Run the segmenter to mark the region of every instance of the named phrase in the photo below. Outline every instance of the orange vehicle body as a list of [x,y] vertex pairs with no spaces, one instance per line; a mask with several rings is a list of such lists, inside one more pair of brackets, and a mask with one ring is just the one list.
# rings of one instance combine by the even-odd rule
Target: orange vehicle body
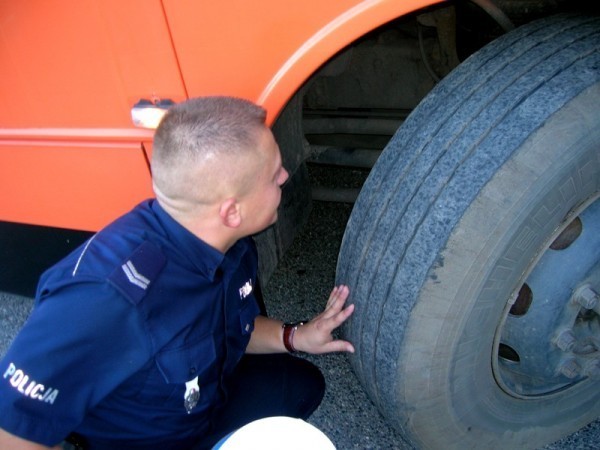
[[0,0],[0,64],[2,68],[0,123],[0,221],[95,231],[152,194],[149,166],[152,131],[133,127],[130,108],[141,99],[152,101],[168,99],[178,102],[191,97],[207,95],[229,95],[247,98],[264,106],[268,112],[268,124],[272,123],[292,96],[315,71],[345,46],[379,26],[414,11],[440,2],[436,0],[306,0],[299,2],[230,0],[225,2],[211,2],[203,0],[30,0],[24,1]]

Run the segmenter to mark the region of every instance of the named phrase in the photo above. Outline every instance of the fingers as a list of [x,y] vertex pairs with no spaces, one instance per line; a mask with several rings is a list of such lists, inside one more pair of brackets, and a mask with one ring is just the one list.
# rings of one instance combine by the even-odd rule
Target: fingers
[[332,291],[326,305],[325,309],[322,314],[323,318],[328,319],[335,318],[337,314],[341,311],[343,311],[344,305],[349,295],[349,291],[348,286],[336,286]]
[[323,349],[323,353],[339,352],[343,352],[354,353],[355,351],[354,346],[350,342],[342,340],[334,340],[326,345]]
[[354,311],[354,305],[352,304],[345,308],[328,318],[331,322],[331,329],[332,331],[340,326],[351,316]]
[[350,305],[344,308],[345,303],[349,295],[349,288],[344,285],[334,287],[328,300],[325,310],[320,315],[315,318],[326,321],[327,327],[330,331],[340,326],[354,311],[354,305]]
[[295,338],[297,342],[296,348],[298,348],[309,353],[317,354],[333,352],[354,352],[354,348],[351,343],[343,340],[334,340],[332,333],[335,329],[342,325],[354,312],[354,305],[349,305],[344,307],[345,303],[349,296],[349,288],[344,285],[333,287],[324,311],[296,331]]
[[326,305],[326,309],[334,306],[339,302],[345,302],[348,297],[349,293],[349,289],[346,285],[341,285],[333,288]]

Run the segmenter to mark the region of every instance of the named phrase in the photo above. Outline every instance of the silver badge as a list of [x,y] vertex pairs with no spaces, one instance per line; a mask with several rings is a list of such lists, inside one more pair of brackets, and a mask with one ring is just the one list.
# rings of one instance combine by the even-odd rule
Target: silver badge
[[190,414],[192,410],[197,404],[199,400],[200,396],[200,388],[198,382],[198,377],[195,378],[187,382],[186,383],[186,390],[184,396],[184,406],[188,414]]

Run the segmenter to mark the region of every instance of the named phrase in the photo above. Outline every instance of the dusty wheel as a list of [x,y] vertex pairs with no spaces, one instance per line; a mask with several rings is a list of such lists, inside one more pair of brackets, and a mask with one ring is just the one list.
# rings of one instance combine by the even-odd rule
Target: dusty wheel
[[600,309],[592,292],[600,292],[600,27],[598,18],[560,16],[527,25],[490,44],[460,66],[431,92],[396,134],[377,163],[356,204],[346,231],[338,264],[338,282],[350,284],[356,312],[344,332],[358,350],[351,362],[365,389],[387,419],[418,448],[513,448],[540,447],[576,430],[600,415]]

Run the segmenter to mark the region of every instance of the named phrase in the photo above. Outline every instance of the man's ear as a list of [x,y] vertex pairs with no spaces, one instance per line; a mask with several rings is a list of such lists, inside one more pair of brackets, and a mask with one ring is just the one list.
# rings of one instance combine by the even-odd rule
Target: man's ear
[[232,228],[237,228],[241,223],[240,205],[235,198],[229,198],[221,203],[219,211],[222,223],[226,226]]

